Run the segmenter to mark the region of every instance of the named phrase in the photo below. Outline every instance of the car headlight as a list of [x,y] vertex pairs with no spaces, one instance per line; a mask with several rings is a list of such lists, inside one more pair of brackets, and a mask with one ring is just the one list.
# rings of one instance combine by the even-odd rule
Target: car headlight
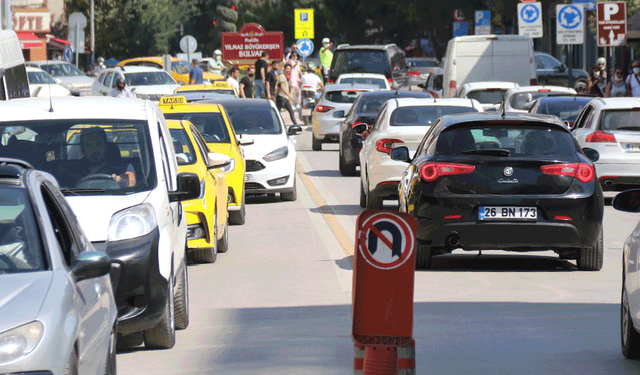
[[143,236],[151,232],[157,225],[156,216],[153,208],[150,204],[147,203],[129,208],[116,213],[113,215],[109,224],[107,241],[117,241],[135,238]]
[[280,148],[273,151],[265,156],[264,155],[264,160],[269,161],[269,162],[285,158],[288,156],[288,148],[289,147],[285,146]]
[[235,169],[235,165],[236,163],[235,159],[231,159],[231,163],[230,164],[226,166],[221,168],[222,172],[224,173],[228,173],[234,170]]
[[12,329],[0,334],[0,364],[6,363],[28,354],[33,351],[40,341],[43,334],[43,324],[37,321],[35,321]]

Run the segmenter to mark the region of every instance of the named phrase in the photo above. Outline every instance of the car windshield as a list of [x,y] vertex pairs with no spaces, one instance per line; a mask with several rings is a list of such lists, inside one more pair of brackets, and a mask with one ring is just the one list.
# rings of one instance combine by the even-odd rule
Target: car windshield
[[564,121],[575,121],[577,117],[590,99],[586,100],[564,100],[560,101],[550,100],[546,100],[538,105],[535,113],[555,115]]
[[48,74],[45,72],[41,72],[37,71],[35,72],[28,72],[27,71],[29,84],[56,84],[55,80]]
[[[152,146],[146,122],[133,120],[95,119],[75,119],[71,120],[54,120],[24,121],[17,123],[1,123],[0,128],[0,142],[4,156],[24,160],[32,164],[35,168],[51,173],[58,181],[65,194],[75,194],[79,192],[86,194],[100,194],[121,195],[150,190],[155,186],[155,172]],[[122,184],[117,182],[115,176],[126,176],[132,184]]]
[[64,64],[61,63],[57,64],[51,64],[41,65],[40,68],[48,73],[53,77],[58,77],[81,76],[86,76],[81,71],[71,64]]
[[462,113],[477,112],[479,111],[475,108],[459,106],[446,106],[435,105],[431,106],[413,106],[396,108],[391,115],[390,122],[390,126],[425,126],[430,125],[442,116]]
[[407,61],[409,61],[416,67],[420,67],[418,68],[425,67],[438,67],[439,65],[438,61],[434,60],[425,60],[419,59],[415,60],[411,59],[407,59]]
[[522,110],[526,109],[527,104],[541,97],[545,97],[551,94],[558,94],[558,92],[554,92],[550,90],[539,91],[537,89],[536,91],[526,92],[519,92],[512,95],[509,101],[510,105],[513,109]]
[[211,112],[199,112],[197,113],[165,113],[164,115],[166,119],[182,120],[187,120],[194,124],[198,131],[200,132],[207,143],[230,143],[230,138],[228,129],[221,113]]
[[235,130],[239,134],[278,134],[282,133],[282,129],[276,113],[274,109],[266,106],[258,107],[247,107],[237,108],[234,110],[227,106],[225,107],[229,114],[231,122]]
[[325,99],[332,102],[337,103],[352,103],[361,95],[364,90],[341,90],[339,91],[330,91],[325,94]]
[[640,130],[640,109],[625,109],[621,110],[604,110],[600,122],[600,130],[627,130],[636,131]]
[[388,68],[388,63],[386,57],[385,52],[380,50],[337,50],[334,55],[335,62],[332,64],[331,75],[335,77],[345,73],[377,73],[386,75]]
[[11,186],[0,186],[0,274],[29,272],[48,269],[47,261],[44,255],[38,227],[25,189]]
[[159,85],[172,85],[176,83],[170,75],[163,71],[158,72],[150,72],[130,73],[126,73],[125,76],[127,86],[136,86]]
[[171,63],[172,68],[172,71],[178,74],[186,74],[190,73],[191,69],[191,65],[185,61],[175,61]]
[[348,78],[344,78],[340,79],[338,83],[349,84],[347,83],[360,84],[365,84],[376,85],[382,89],[386,89],[387,85],[384,79],[377,78],[357,77],[346,77]]
[[483,123],[447,128],[441,133],[437,141],[436,152],[441,155],[456,155],[473,152],[474,150],[501,149],[508,150],[511,157],[535,158],[541,156],[550,156],[554,157],[574,155],[577,151],[574,139],[568,131],[552,128],[537,124],[526,124],[515,126],[488,126]]
[[506,89],[485,89],[481,90],[472,91],[466,94],[466,97],[470,99],[474,99],[481,103],[486,104],[491,104],[498,103],[502,102],[504,93],[506,92]]
[[192,144],[188,136],[187,132],[183,129],[170,129],[170,132],[177,160],[178,165],[189,165],[194,164],[197,160],[195,152]]

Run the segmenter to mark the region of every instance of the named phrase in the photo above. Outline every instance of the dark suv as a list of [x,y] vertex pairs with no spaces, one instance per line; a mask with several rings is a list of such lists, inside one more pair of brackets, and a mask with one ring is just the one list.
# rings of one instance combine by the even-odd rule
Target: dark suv
[[410,86],[408,70],[403,51],[399,47],[394,44],[380,45],[361,45],[351,46],[347,44],[343,44],[338,46],[333,56],[331,67],[328,79],[328,83],[334,83],[341,74],[348,73],[374,73],[383,74],[387,78],[392,89],[409,90]]

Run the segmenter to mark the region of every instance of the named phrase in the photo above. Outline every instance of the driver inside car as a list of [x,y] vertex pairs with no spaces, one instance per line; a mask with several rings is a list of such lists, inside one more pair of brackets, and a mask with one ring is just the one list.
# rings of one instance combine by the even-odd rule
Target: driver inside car
[[99,127],[93,127],[82,130],[80,138],[81,147],[84,157],[78,161],[74,167],[76,176],[80,176],[82,179],[94,175],[103,175],[110,176],[116,183],[122,187],[133,187],[136,183],[136,179],[133,166],[121,160],[120,152],[118,146],[107,141],[106,131]]

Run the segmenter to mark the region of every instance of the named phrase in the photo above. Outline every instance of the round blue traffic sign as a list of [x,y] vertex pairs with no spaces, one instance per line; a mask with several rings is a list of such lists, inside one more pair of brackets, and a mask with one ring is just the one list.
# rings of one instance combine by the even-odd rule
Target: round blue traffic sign
[[297,39],[296,45],[297,43],[298,54],[302,57],[306,57],[310,56],[314,49],[314,46],[313,41],[307,38],[303,38],[298,40]]
[[582,11],[577,7],[572,5],[568,5],[563,7],[557,15],[559,24],[563,27],[567,29],[573,29],[579,26],[582,22]]
[[539,18],[540,17],[540,13],[539,9],[535,6],[531,4],[526,4],[528,5],[523,6],[521,10],[521,14],[520,15],[522,20],[527,23],[532,23],[536,22]]
[[63,57],[64,61],[71,63],[73,60],[73,53],[71,47],[68,45],[64,47],[63,53]]

